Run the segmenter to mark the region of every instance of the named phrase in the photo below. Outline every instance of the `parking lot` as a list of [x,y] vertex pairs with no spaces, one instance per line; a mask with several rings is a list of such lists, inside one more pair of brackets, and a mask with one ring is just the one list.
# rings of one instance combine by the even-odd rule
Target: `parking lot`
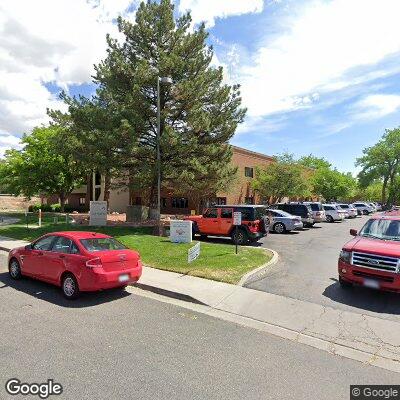
[[319,223],[313,228],[285,234],[276,234],[272,233],[262,240],[263,247],[269,248],[278,252],[280,257],[278,262],[265,274],[263,279],[249,285],[248,287],[255,289],[350,311],[370,314],[378,317],[400,321],[400,296],[396,294],[380,292],[360,287],[356,287],[349,290],[343,290],[337,280],[337,262],[339,253],[344,243],[350,239],[349,231],[351,228],[360,229],[367,220],[367,215],[355,219],[332,223]]

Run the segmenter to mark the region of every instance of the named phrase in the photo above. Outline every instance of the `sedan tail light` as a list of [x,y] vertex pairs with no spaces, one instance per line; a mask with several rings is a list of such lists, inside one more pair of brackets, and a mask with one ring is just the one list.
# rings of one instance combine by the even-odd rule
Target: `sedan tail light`
[[102,266],[102,262],[100,258],[98,257],[96,258],[91,259],[86,262],[86,267],[91,268],[101,268]]

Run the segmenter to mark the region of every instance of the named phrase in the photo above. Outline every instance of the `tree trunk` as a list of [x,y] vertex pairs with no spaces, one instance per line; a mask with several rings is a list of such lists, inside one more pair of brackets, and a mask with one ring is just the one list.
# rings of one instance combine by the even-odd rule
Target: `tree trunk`
[[85,209],[88,210],[89,210],[91,197],[92,189],[92,174],[88,174],[86,180],[86,188],[85,205]]
[[60,210],[63,214],[65,210],[65,194],[66,193],[63,192],[59,193],[60,205],[60,207],[61,205]]
[[104,201],[108,202],[107,203],[107,210],[109,207],[110,189],[110,186],[111,180],[109,173],[105,174],[104,195]]
[[385,177],[383,181],[381,199],[382,205],[386,205],[386,192],[388,180],[388,177]]

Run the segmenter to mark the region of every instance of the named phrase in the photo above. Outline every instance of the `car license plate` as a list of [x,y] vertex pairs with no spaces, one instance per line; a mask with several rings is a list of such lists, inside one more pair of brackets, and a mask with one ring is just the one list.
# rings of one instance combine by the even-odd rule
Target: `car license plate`
[[124,275],[120,275],[119,278],[119,282],[125,282],[129,280],[129,275],[127,274],[122,274]]
[[365,279],[364,282],[364,286],[370,288],[375,289],[379,289],[380,287],[379,282],[375,280],[369,279]]

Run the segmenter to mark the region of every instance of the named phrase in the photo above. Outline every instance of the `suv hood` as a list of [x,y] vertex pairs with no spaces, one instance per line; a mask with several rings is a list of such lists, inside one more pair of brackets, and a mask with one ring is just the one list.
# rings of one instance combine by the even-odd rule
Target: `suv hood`
[[183,218],[183,220],[186,220],[197,221],[203,218],[203,216],[201,215],[196,215],[194,216],[188,216]]
[[376,254],[384,256],[395,257],[400,257],[400,242],[389,241],[367,238],[362,237],[358,236],[347,243],[346,244],[343,249],[347,251],[356,251]]

